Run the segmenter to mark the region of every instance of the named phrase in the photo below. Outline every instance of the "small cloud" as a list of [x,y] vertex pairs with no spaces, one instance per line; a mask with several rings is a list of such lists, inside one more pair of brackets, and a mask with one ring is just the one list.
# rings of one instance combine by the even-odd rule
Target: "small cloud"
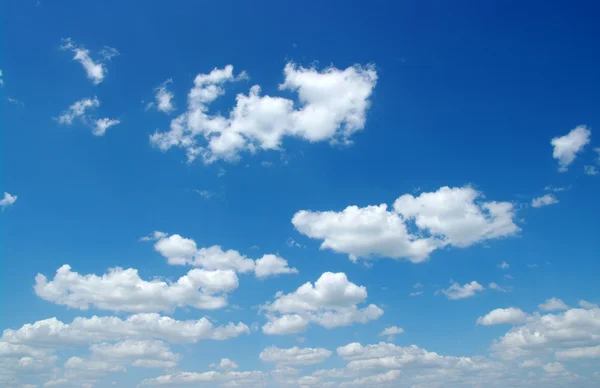
[[505,261],[501,262],[503,263],[498,264],[498,268],[502,269],[504,270],[509,268],[511,266]]
[[600,172],[596,166],[592,165],[588,165],[584,166],[584,172],[587,176],[588,175],[594,176],[599,174]]
[[420,283],[415,283],[412,287],[416,289],[419,288],[423,288],[423,285]]
[[569,306],[564,302],[560,299],[554,297],[549,299],[548,299],[542,304],[538,305],[538,308],[542,311],[554,311],[565,310],[569,309]]
[[157,241],[163,238],[164,238],[169,234],[162,232],[158,231],[154,231],[148,235],[143,237],[138,240],[141,241]]
[[25,106],[25,104],[21,101],[17,99],[9,97],[6,97],[7,101],[11,103],[16,105]]
[[290,247],[305,248],[306,248],[306,246],[301,244],[297,242],[293,239],[292,238],[288,238],[286,242],[286,245]]
[[508,274],[505,274],[504,277],[505,279],[512,280],[514,279],[512,275]]
[[269,161],[262,161],[261,164],[262,167],[266,167],[266,168],[274,166],[273,165],[273,163]]
[[533,208],[538,208],[555,204],[559,202],[557,198],[552,194],[546,194],[546,195],[539,197],[533,199],[531,204]]
[[102,82],[106,75],[107,71],[105,63],[120,54],[116,49],[106,46],[98,53],[102,58],[99,60],[94,60],[91,56],[89,51],[82,46],[78,45],[70,38],[64,38],[62,41],[61,49],[71,51],[75,54],[73,59],[81,64],[86,72],[88,78],[96,85]]
[[3,197],[0,201],[0,206],[3,210],[13,205],[17,200],[17,195],[12,195],[7,192],[4,192],[4,196]]
[[416,292],[411,292],[410,291],[409,296],[413,297],[415,296],[419,296],[423,294],[423,291],[414,291]]
[[388,341],[392,341],[395,335],[401,334],[404,333],[404,329],[396,326],[391,326],[386,328],[378,334],[380,335],[378,336],[385,336],[389,337],[387,339]]
[[3,87],[4,86],[3,73],[1,69],[0,70],[0,87]]
[[527,267],[532,268],[539,268],[539,265],[537,264],[527,264]]
[[441,291],[448,299],[453,300],[463,299],[475,296],[476,292],[481,292],[486,289],[476,281],[471,281],[470,283],[466,283],[463,285],[453,282],[449,288]]
[[120,124],[120,120],[105,118],[101,118],[103,119],[99,119],[95,120],[95,125],[94,125],[92,133],[97,136],[103,136],[108,128],[115,125]]
[[146,110],[156,107],[158,111],[168,114],[174,111],[175,107],[173,103],[174,95],[172,92],[167,89],[168,85],[173,82],[172,79],[168,79],[160,85],[155,89],[155,101],[149,102],[146,106]]
[[489,289],[494,290],[500,292],[510,292],[510,289],[502,287],[496,283],[494,282],[492,282],[488,284]]
[[585,309],[597,309],[599,308],[598,304],[595,304],[584,300],[580,300],[578,303],[580,307],[584,308]]
[[203,198],[205,199],[209,199],[214,196],[214,193],[211,192],[206,190],[193,190],[197,193]]
[[224,168],[220,167],[219,168],[217,173],[217,177],[219,177],[219,178],[226,175],[226,170]]
[[556,187],[549,185],[544,188],[545,191],[560,192],[562,192],[566,190],[570,189],[570,186],[564,187]]
[[560,137],[556,137],[551,140],[551,144],[553,147],[553,158],[557,159],[559,164],[559,172],[565,172],[568,170],[568,166],[574,161],[578,153],[582,151],[586,145],[590,142],[591,132],[587,126],[583,125],[579,125],[568,133],[569,134]]

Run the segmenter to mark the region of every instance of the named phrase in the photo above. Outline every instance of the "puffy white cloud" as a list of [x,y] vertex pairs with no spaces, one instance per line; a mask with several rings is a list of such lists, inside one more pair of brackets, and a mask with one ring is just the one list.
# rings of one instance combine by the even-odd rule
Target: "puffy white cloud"
[[156,241],[154,247],[160,254],[167,258],[169,264],[176,265],[190,265],[210,270],[233,270],[240,273],[254,272],[256,277],[261,278],[284,274],[294,274],[299,272],[296,268],[290,268],[286,260],[278,256],[271,254],[266,254],[256,260],[247,257],[234,250],[223,251],[221,247],[216,245],[211,247],[198,249],[196,243],[191,239],[185,238],[177,234],[169,236],[160,232],[155,232]]
[[568,166],[573,162],[577,154],[590,142],[591,132],[585,125],[580,125],[573,129],[566,135],[560,137],[556,137],[551,140],[551,144],[553,147],[553,158],[557,159],[559,163],[559,171],[564,172],[568,170]]
[[186,372],[181,372],[174,374],[165,375],[150,379],[143,380],[140,385],[159,386],[179,386],[205,384],[213,385],[222,384],[225,386],[254,386],[264,381],[269,375],[260,371],[235,372],[233,371],[225,372],[209,371],[204,373]]
[[386,328],[378,334],[380,335],[378,336],[388,336],[392,337],[392,336],[404,333],[404,329],[396,326],[391,326]]
[[167,89],[168,84],[172,83],[172,79],[168,79],[156,88],[155,89],[155,101],[147,104],[147,109],[155,107],[159,111],[168,114],[174,111],[175,109],[173,102],[174,96],[172,92]]
[[106,63],[108,61],[113,57],[119,55],[118,51],[115,49],[107,46],[102,50],[100,52],[101,60],[94,61],[90,55],[90,52],[82,46],[78,45],[69,38],[65,38],[62,42],[61,49],[71,51],[75,54],[73,59],[81,63],[85,70],[88,78],[91,79],[94,84],[98,84],[102,82],[105,77],[107,72]]
[[446,295],[448,299],[455,300],[467,298],[472,297],[478,292],[482,292],[485,288],[476,281],[471,281],[470,283],[466,283],[462,286],[456,282],[452,283],[450,287],[440,291]]
[[[367,299],[367,291],[365,287],[349,282],[345,274],[326,272],[321,275],[314,285],[308,282],[299,287],[296,291],[288,294],[277,293],[275,301],[261,306],[261,310],[266,311],[269,322],[262,327],[265,334],[286,334],[298,331],[290,331],[290,327],[299,331],[305,328],[309,321],[328,328],[346,326],[356,322],[365,323],[371,320],[377,319],[383,314],[383,310],[372,304],[362,309],[357,306]],[[282,314],[278,318],[275,314]]]
[[536,358],[532,359],[528,359],[523,361],[519,364],[519,367],[524,368],[535,368],[542,367],[542,363],[540,359]]
[[543,366],[544,371],[551,374],[555,374],[560,373],[565,371],[565,369],[564,365],[558,362],[553,362],[555,363],[549,363]]
[[37,274],[34,290],[42,299],[73,308],[86,310],[91,306],[106,310],[136,312],[148,312],[171,311],[176,307],[190,306],[200,309],[217,309],[227,305],[227,293],[235,290],[238,286],[238,278],[233,270],[215,270],[193,269],[173,283],[155,279],[150,281],[146,281],[140,278],[136,269],[111,268],[108,273],[100,276],[94,274],[84,275],[71,271],[70,265],[64,265],[57,270],[54,279],[50,281],[42,274]]
[[211,366],[215,366],[219,369],[224,370],[229,370],[238,369],[239,365],[234,361],[227,358],[222,358],[219,363],[218,365],[212,364],[211,365]]
[[529,317],[525,324],[515,326],[492,344],[492,349],[505,358],[525,357],[535,354],[550,353],[556,350],[564,351],[574,348],[593,346],[600,344],[600,309],[577,309],[573,308],[561,313],[554,314],[550,313],[544,315],[536,314]]
[[[366,259],[374,257],[382,257],[398,259],[404,258],[416,262],[424,261],[434,250],[447,246],[466,247],[486,240],[515,235],[520,229],[514,222],[515,214],[513,205],[508,202],[481,201],[483,194],[469,186],[452,188],[444,187],[434,192],[423,193],[416,197],[410,194],[405,194],[396,200],[391,212],[385,204],[364,207],[350,206],[340,212],[332,211],[318,212],[302,210],[293,215],[292,223],[299,232],[309,237],[322,240],[321,249],[328,249],[347,254],[354,260],[359,257]],[[417,230],[414,234],[409,232],[408,226],[413,223]]]
[[274,346],[271,346],[264,349],[259,355],[260,359],[265,362],[273,363],[284,366],[311,365],[323,362],[326,359],[333,353],[325,348],[304,348],[294,347],[287,349],[281,349]]
[[552,194],[547,194],[540,197],[534,198],[531,203],[532,207],[537,208],[538,208],[558,203],[559,202],[557,198]]
[[597,309],[599,308],[598,304],[595,304],[584,300],[580,300],[579,303],[578,303],[580,307],[587,309]]
[[391,370],[386,372],[374,375],[356,379],[348,382],[343,382],[339,385],[340,387],[353,386],[362,386],[360,387],[372,386],[397,380],[401,375],[400,370]]
[[500,308],[492,310],[491,312],[477,319],[477,324],[489,326],[489,325],[506,324],[513,324],[520,323],[524,322],[527,318],[527,314],[520,309],[513,307],[507,308]]
[[101,118],[103,119],[99,119],[95,120],[95,125],[93,129],[93,134],[97,136],[103,136],[108,128],[115,125],[120,124],[120,120],[105,118]]
[[2,199],[0,199],[0,206],[3,210],[8,207],[11,206],[17,201],[18,197],[17,195],[12,195],[8,192],[4,192],[4,195]]
[[538,305],[538,308],[542,311],[550,311],[565,310],[569,308],[569,306],[560,299],[554,297],[549,299],[548,299],[542,304]]
[[5,348],[5,344],[29,346],[36,348],[52,348],[64,346],[78,346],[105,341],[113,341],[123,339],[160,339],[176,343],[195,343],[201,339],[224,340],[250,333],[248,326],[242,323],[235,324],[231,322],[224,326],[215,327],[207,318],[192,320],[181,321],[154,313],[132,314],[125,319],[113,316],[93,316],[89,318],[77,317],[70,323],[65,323],[53,318],[38,321],[32,324],[26,324],[17,330],[5,329],[0,340],[0,349]]
[[60,124],[71,125],[75,118],[80,118],[85,119],[86,115],[86,111],[96,108],[100,106],[100,102],[96,96],[92,98],[85,98],[75,102],[57,118],[57,119]]
[[188,111],[172,120],[170,131],[154,134],[149,138],[152,144],[164,151],[176,146],[186,149],[189,162],[201,155],[205,164],[220,160],[233,161],[239,159],[241,152],[254,152],[258,150],[280,150],[283,138],[287,136],[299,138],[313,142],[332,140],[348,143],[352,134],[364,128],[369,101],[377,79],[376,71],[372,66],[363,67],[358,65],[342,70],[331,67],[322,71],[316,69],[299,67],[289,62],[284,69],[284,82],[279,86],[280,90],[296,92],[298,96],[298,105],[292,100],[282,97],[260,96],[261,88],[257,85],[252,86],[248,94],[238,94],[234,106],[227,116],[207,114],[210,104],[224,93],[224,83],[248,78],[244,73],[234,77],[231,64],[221,69],[215,69],[208,74],[198,74],[188,96]]
[[600,344],[595,346],[583,347],[572,348],[567,350],[557,351],[555,356],[559,359],[591,359],[600,358]]

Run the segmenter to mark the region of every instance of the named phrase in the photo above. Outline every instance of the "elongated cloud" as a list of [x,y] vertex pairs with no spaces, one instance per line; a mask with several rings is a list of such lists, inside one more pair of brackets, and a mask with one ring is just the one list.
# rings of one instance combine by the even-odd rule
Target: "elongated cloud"
[[106,63],[112,58],[120,54],[116,49],[107,46],[99,53],[101,58],[95,61],[91,56],[89,51],[82,46],[77,44],[69,38],[65,38],[62,42],[61,49],[70,51],[74,53],[73,59],[81,64],[85,70],[88,78],[96,85],[103,81],[107,73]]

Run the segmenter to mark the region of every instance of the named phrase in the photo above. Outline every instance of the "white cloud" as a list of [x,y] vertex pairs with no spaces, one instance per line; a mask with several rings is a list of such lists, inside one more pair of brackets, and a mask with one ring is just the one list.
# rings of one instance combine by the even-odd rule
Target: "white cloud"
[[448,299],[455,300],[467,298],[472,297],[478,292],[482,292],[485,288],[476,281],[471,281],[470,283],[466,283],[462,286],[455,282],[448,288],[441,292],[446,295]]
[[110,127],[115,125],[120,124],[120,120],[111,119],[107,118],[101,118],[103,119],[99,119],[95,120],[95,126],[93,129],[93,134],[97,136],[101,136],[105,134],[106,130]]
[[391,326],[386,328],[378,334],[380,335],[378,336],[392,336],[404,333],[404,329],[396,326]]
[[415,296],[419,296],[423,294],[423,291],[414,291],[416,292],[411,292],[410,291],[409,296],[413,297]]
[[186,372],[179,372],[175,374],[171,374],[143,380],[140,385],[159,386],[177,386],[205,384],[212,384],[213,387],[223,383],[223,386],[253,386],[260,385],[268,376],[265,372],[257,371],[237,372],[233,371],[225,372],[209,371],[204,373]]
[[380,384],[394,381],[398,379],[401,375],[400,370],[391,370],[386,372],[374,375],[356,379],[348,382],[342,382],[339,387],[354,386],[366,387],[369,386],[375,386]]
[[217,309],[227,305],[227,293],[235,290],[238,286],[238,278],[233,270],[220,270],[210,271],[202,269],[193,269],[173,283],[155,279],[151,281],[146,281],[140,278],[136,269],[113,268],[100,277],[94,274],[84,275],[71,271],[70,265],[64,265],[57,270],[54,279],[50,281],[42,274],[37,274],[34,290],[42,299],[73,308],[86,310],[91,306],[105,310],[136,312],[148,312],[171,311],[176,307],[190,306],[200,309]]
[[209,199],[214,196],[214,193],[211,192],[207,190],[195,190],[195,192],[199,194],[202,198],[207,199]]
[[519,364],[519,367],[524,368],[538,368],[542,367],[542,363],[540,359],[536,358],[532,359],[528,359],[523,361]]
[[159,111],[168,114],[174,111],[175,109],[173,102],[174,96],[172,92],[167,89],[168,84],[172,83],[172,79],[168,79],[155,89],[155,102],[151,102],[147,105],[147,109],[155,107]]
[[16,105],[25,106],[24,102],[15,98],[10,97],[6,97],[7,101],[11,103]]
[[552,194],[547,194],[540,197],[538,197],[534,198],[531,203],[532,207],[537,208],[538,208],[558,203],[559,202],[557,198]]
[[168,259],[168,264],[175,265],[189,265],[199,267],[210,270],[233,270],[240,273],[254,272],[256,277],[261,278],[284,274],[295,274],[299,271],[295,268],[290,268],[286,260],[278,256],[271,254],[266,254],[256,260],[247,257],[234,250],[223,251],[221,247],[216,245],[206,248],[198,248],[194,240],[183,237],[177,234],[169,236],[165,234],[156,235],[157,240],[154,246],[155,250]]
[[596,166],[592,165],[588,165],[584,166],[584,174],[594,176],[600,174],[600,172]]
[[0,87],[3,87],[4,85],[3,72],[0,68]]
[[3,197],[0,201],[0,206],[3,210],[6,208],[11,206],[17,201],[18,197],[17,195],[12,195],[8,192],[4,192],[4,196]]
[[73,104],[57,118],[57,119],[60,124],[71,125],[75,118],[81,118],[85,120],[86,116],[86,111],[92,109],[96,108],[101,104],[97,97],[87,98],[77,101]]
[[498,265],[498,268],[505,270],[503,269],[507,269],[511,266],[505,261],[504,261]]
[[236,103],[227,116],[208,114],[209,105],[224,93],[224,83],[248,78],[244,73],[233,76],[233,66],[229,65],[222,69],[215,69],[208,74],[198,74],[188,97],[188,111],[171,121],[171,131],[153,134],[150,138],[151,143],[163,151],[176,147],[185,148],[189,162],[201,156],[206,164],[219,160],[234,161],[240,158],[240,153],[261,150],[280,150],[283,137],[296,137],[312,142],[332,140],[348,143],[352,134],[364,128],[369,101],[377,79],[376,72],[372,66],[363,67],[358,65],[342,70],[331,67],[322,71],[300,67],[288,62],[284,70],[285,81],[279,86],[280,90],[297,92],[299,104],[287,98],[260,95],[261,88],[257,85],[251,87],[249,94],[237,94]]
[[598,304],[595,304],[584,300],[580,300],[579,303],[578,303],[580,307],[587,309],[597,309],[599,308]]
[[555,363],[549,363],[543,366],[544,371],[551,374],[555,374],[560,373],[565,371],[564,365],[558,362],[553,362]]
[[580,125],[570,131],[567,135],[553,138],[551,141],[552,146],[554,147],[553,152],[553,158],[557,159],[559,163],[559,171],[564,172],[568,170],[568,166],[573,162],[577,154],[590,142],[591,132],[585,125]]
[[333,353],[325,348],[304,348],[294,347],[287,349],[281,349],[274,346],[267,347],[259,355],[259,357],[262,361],[284,366],[311,365],[323,362],[326,359]]
[[261,306],[261,310],[266,311],[269,322],[263,326],[263,333],[268,334],[286,334],[295,333],[305,329],[309,322],[329,328],[349,325],[356,322],[364,323],[377,319],[383,314],[383,310],[372,304],[362,309],[357,306],[366,301],[367,291],[365,287],[349,282],[345,274],[326,272],[321,275],[314,285],[308,282],[301,286],[295,291],[289,294],[277,293],[274,301]]
[[503,308],[494,309],[489,313],[484,316],[477,319],[477,324],[487,326],[491,325],[506,324],[515,324],[524,322],[527,318],[527,314],[520,309],[513,307],[503,309]]
[[[302,210],[293,215],[292,223],[299,232],[309,237],[322,240],[321,249],[331,249],[337,252],[348,254],[351,259],[361,258],[368,259],[373,257],[402,258],[417,262],[427,259],[430,253],[437,249],[447,246],[466,247],[486,240],[514,235],[521,230],[514,222],[515,213],[512,204],[508,202],[481,201],[483,194],[468,186],[458,188],[441,187],[437,192],[422,193],[417,198],[410,194],[403,195],[394,202],[393,211],[389,211],[386,204],[364,207],[350,206],[340,212],[331,211],[317,212]],[[409,225],[413,222],[417,230],[414,234],[409,232]]]
[[217,367],[218,369],[225,370],[229,370],[238,369],[239,365],[234,361],[227,358],[222,358]]
[[53,318],[38,321],[32,324],[26,324],[17,330],[5,329],[0,340],[0,349],[4,347],[3,343],[30,346],[37,348],[50,348],[83,345],[105,341],[113,341],[123,339],[160,339],[177,343],[195,343],[201,339],[223,340],[250,333],[248,326],[242,323],[235,324],[231,322],[224,326],[215,327],[207,318],[192,320],[181,321],[154,313],[145,313],[132,315],[124,319],[114,316],[93,316],[89,318],[80,317],[74,318],[71,323],[65,323]]
[[600,345],[596,345],[598,346],[581,347],[558,351],[556,353],[556,357],[559,359],[593,359],[600,358]]
[[492,349],[505,358],[525,357],[535,354],[551,353],[556,350],[563,351],[573,348],[593,346],[600,344],[600,309],[577,309],[573,308],[561,313],[540,315],[536,314],[529,317],[525,324],[515,326],[492,344]]
[[508,292],[510,291],[510,287],[508,288],[501,287],[501,286],[494,282],[492,282],[488,284],[488,288],[499,292]]
[[73,59],[81,63],[85,70],[89,79],[91,79],[94,84],[98,84],[102,82],[107,73],[106,62],[110,60],[113,57],[119,55],[118,51],[115,49],[107,46],[99,53],[102,58],[95,62],[90,55],[90,51],[81,46],[76,45],[70,38],[67,38],[62,41],[61,49],[71,51],[75,54]]
[[550,311],[565,310],[569,308],[569,306],[567,305],[560,299],[554,297],[550,299],[547,299],[544,303],[539,305],[538,308],[542,311]]

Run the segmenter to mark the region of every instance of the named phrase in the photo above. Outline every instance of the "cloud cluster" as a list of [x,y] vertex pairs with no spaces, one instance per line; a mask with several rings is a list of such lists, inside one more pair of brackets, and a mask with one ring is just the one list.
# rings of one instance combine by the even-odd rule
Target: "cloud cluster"
[[322,274],[314,284],[308,282],[299,287],[296,291],[286,294],[278,292],[274,301],[261,305],[261,310],[265,311],[268,321],[262,328],[263,333],[273,335],[297,333],[305,330],[309,323],[314,323],[327,328],[346,326],[356,322],[363,323],[377,319],[383,314],[383,310],[372,303],[364,308],[357,307],[367,299],[367,291],[365,287],[357,285],[349,281],[344,273],[335,273],[327,272]]
[[79,119],[83,123],[92,128],[92,133],[97,136],[103,136],[108,128],[109,128],[120,123],[120,121],[115,119],[103,118],[95,119],[87,112],[100,106],[100,102],[96,96],[92,98],[85,98],[75,102],[56,119],[59,124],[68,125],[72,125],[75,119]]
[[168,79],[156,88],[155,89],[155,101],[151,102],[147,104],[146,109],[156,108],[157,111],[162,112],[168,114],[174,111],[175,107],[173,103],[174,96],[173,92],[169,91],[167,88],[168,85],[173,82],[172,79]]
[[199,309],[218,309],[227,305],[227,294],[238,287],[238,278],[234,270],[215,270],[193,269],[173,283],[156,279],[147,281],[140,278],[136,269],[111,268],[108,273],[99,276],[92,274],[84,275],[71,271],[70,265],[64,265],[56,271],[54,279],[49,281],[44,275],[40,274],[36,276],[34,289],[36,294],[43,299],[57,304],[83,310],[87,310],[91,306],[104,310],[131,312],[149,312],[172,311],[177,307],[189,306]]
[[193,87],[189,93],[187,111],[171,121],[169,132],[156,132],[150,138],[150,143],[164,151],[176,146],[185,149],[189,163],[200,156],[206,164],[219,160],[234,161],[239,159],[242,152],[254,153],[259,150],[281,150],[283,137],[293,137],[315,142],[328,140],[349,143],[352,134],[364,128],[371,95],[376,83],[377,75],[374,67],[356,65],[342,70],[331,67],[321,71],[314,68],[305,68],[289,62],[284,69],[284,81],[278,89],[297,93],[298,102],[282,97],[263,96],[259,85],[252,86],[248,94],[239,93],[236,98],[236,103],[227,116],[209,113],[210,104],[223,94],[225,84],[248,78],[244,72],[234,77],[232,65],[196,76]]
[[322,240],[321,249],[331,249],[337,252],[348,254],[351,259],[380,257],[398,259],[407,259],[413,262],[420,262],[427,259],[432,251],[448,246],[466,247],[486,240],[510,236],[519,233],[520,229],[515,223],[515,211],[513,205],[508,202],[482,201],[483,194],[469,186],[452,188],[443,187],[436,191],[423,193],[416,197],[410,194],[406,194],[398,198],[394,203],[392,212],[385,204],[364,207],[350,206],[340,212],[332,211],[317,212],[304,210],[297,212],[292,219],[292,223],[299,232],[309,237]]

